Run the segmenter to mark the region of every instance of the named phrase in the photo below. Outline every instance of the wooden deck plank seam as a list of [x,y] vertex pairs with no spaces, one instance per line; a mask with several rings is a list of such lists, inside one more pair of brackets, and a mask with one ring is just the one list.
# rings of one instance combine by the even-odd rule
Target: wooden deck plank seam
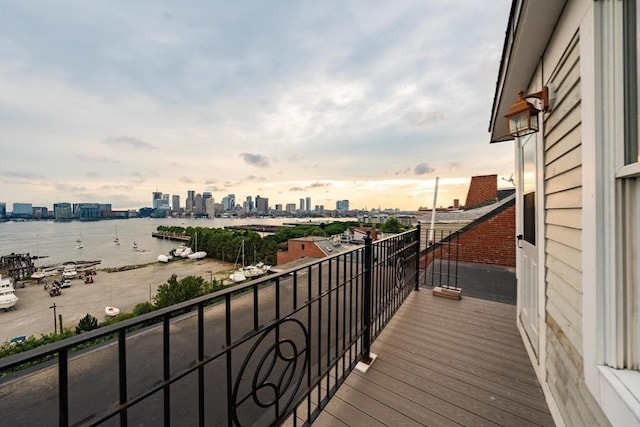
[[[410,395],[415,395],[416,390],[434,397],[456,407],[458,411],[468,411],[481,418],[500,425],[508,424],[521,426],[537,424],[530,419],[541,415],[539,411],[505,398],[495,397],[486,392],[481,394],[460,388],[453,388],[448,385],[420,375],[415,375],[419,368],[408,370],[404,368],[408,365],[382,364],[376,371],[377,375],[388,371],[394,373],[393,377],[414,390]],[[373,376],[371,370],[364,375]],[[486,400],[479,400],[480,396],[485,396]],[[437,409],[442,410],[444,405],[440,405]],[[390,378],[386,378],[386,382],[390,382]],[[398,376],[398,371],[403,374]],[[402,398],[408,398],[408,394]]]
[[[452,339],[450,336],[439,334],[418,334],[414,331],[403,328],[399,328],[391,327],[394,337],[399,340],[402,336],[402,341],[406,343],[419,343],[424,344],[422,347],[445,355],[445,357],[454,357],[457,355],[470,356],[476,359],[492,363],[507,368],[515,369],[525,373],[529,374],[533,371],[521,363],[527,361],[517,355],[513,355],[507,351],[499,352],[505,348],[496,349],[495,347],[483,347],[473,342],[469,345],[465,345],[464,341]],[[470,342],[474,337],[468,337]]]
[[446,343],[450,343],[454,345],[462,342],[469,345],[470,349],[486,349],[491,353],[502,355],[507,355],[512,359],[525,362],[529,360],[523,349],[517,348],[514,344],[501,341],[496,341],[474,333],[476,331],[454,331],[444,328],[425,328],[425,326],[416,324],[409,322],[404,322],[403,326],[396,323],[391,323],[386,327],[395,332],[404,331],[409,334],[419,337],[432,337],[433,339],[442,340]]
[[481,369],[463,369],[462,366],[447,364],[437,360],[429,360],[416,353],[406,351],[393,345],[388,345],[375,351],[381,350],[406,362],[415,364],[429,371],[448,376],[465,384],[470,384],[488,391],[508,397],[518,394],[526,395],[528,398],[523,399],[523,403],[527,403],[528,399],[542,397],[542,392],[538,385],[532,383],[526,378],[516,378],[503,375],[490,375]]

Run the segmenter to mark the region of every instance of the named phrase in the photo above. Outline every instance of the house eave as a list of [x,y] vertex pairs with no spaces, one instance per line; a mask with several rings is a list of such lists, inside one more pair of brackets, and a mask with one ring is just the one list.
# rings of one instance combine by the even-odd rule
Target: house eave
[[507,121],[504,117],[510,106],[516,99],[517,91],[526,90],[530,83],[531,78],[546,48],[560,16],[568,0],[514,0],[511,8],[496,85],[489,128],[491,144],[515,139],[509,134]]

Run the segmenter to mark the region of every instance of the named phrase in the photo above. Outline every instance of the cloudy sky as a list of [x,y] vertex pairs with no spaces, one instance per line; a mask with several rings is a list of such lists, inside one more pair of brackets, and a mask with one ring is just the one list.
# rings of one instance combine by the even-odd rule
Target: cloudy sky
[[217,201],[230,192],[242,201],[247,195],[268,197],[271,205],[295,203],[302,197],[312,197],[312,204],[334,209],[336,200],[349,199],[353,208],[376,207],[410,209],[432,205],[435,178],[440,176],[439,205],[451,205],[453,197],[464,201],[470,176],[496,173],[508,177],[513,171],[513,144],[489,144],[488,124],[510,5],[509,0],[431,1],[143,1],[3,1],[0,17],[0,199],[10,211],[15,201],[50,207],[56,202],[110,202],[115,209],[149,206],[153,190],[180,195],[183,203],[188,190],[211,191]]

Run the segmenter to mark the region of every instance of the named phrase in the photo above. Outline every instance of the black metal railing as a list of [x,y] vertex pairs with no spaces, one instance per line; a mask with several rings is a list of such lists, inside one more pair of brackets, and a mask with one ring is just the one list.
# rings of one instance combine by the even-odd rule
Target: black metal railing
[[456,230],[430,229],[423,227],[420,241],[424,242],[419,257],[421,261],[420,266],[421,272],[419,280],[420,286],[435,287],[440,287],[450,289],[459,289],[458,282],[459,277],[458,272],[461,245],[460,241],[461,233]]
[[275,274],[167,308],[124,321],[0,360],[0,373],[43,360],[39,365],[0,378],[0,412],[13,425],[201,425],[278,425],[286,421],[292,425],[307,425],[311,423],[358,362],[368,358],[371,344],[413,288],[418,288],[420,246],[420,228],[375,242],[367,238],[364,245],[285,272]]

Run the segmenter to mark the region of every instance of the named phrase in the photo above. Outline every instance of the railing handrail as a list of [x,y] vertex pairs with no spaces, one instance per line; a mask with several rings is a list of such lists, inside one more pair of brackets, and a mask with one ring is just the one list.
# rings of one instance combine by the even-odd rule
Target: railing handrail
[[[62,349],[75,347],[100,338],[117,333],[123,329],[130,329],[153,320],[160,320],[168,315],[188,309],[195,309],[199,304],[208,302],[224,297],[228,294],[238,294],[257,285],[275,281],[279,278],[287,276],[296,271],[302,270],[327,261],[350,253],[365,250],[363,246],[327,256],[318,260],[312,260],[299,266],[280,272],[261,277],[186,301],[143,314],[106,326],[89,331],[58,341],[0,359],[0,371],[7,370],[32,360],[50,356],[57,353]],[[416,231],[410,230],[399,234],[376,240],[373,244],[378,244],[387,240]]]

